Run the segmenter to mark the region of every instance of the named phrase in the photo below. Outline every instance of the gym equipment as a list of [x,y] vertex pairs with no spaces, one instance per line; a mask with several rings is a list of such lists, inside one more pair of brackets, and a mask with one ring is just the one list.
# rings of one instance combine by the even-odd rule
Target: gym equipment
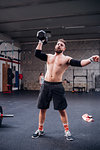
[[13,114],[3,114],[3,110],[1,105],[0,107],[0,125],[1,127],[3,118],[11,117],[15,117],[14,116]]
[[[0,44],[6,43],[5,44],[5,49],[1,51],[1,55],[3,53],[5,54],[1,56],[7,58],[7,61],[10,62],[11,62],[11,67],[10,67],[13,71],[13,62],[16,61],[18,62],[18,72],[20,72],[20,66],[19,68],[20,64],[20,53],[23,51],[20,49],[16,49],[18,50],[14,49],[14,41],[12,40],[8,40],[10,41],[1,41]],[[9,71],[8,75],[8,79],[10,83],[11,84],[8,83],[10,86],[11,89],[13,82],[12,84],[12,80],[14,77],[13,72],[11,75]],[[12,49],[8,49],[7,47],[7,43],[10,43],[12,45]],[[14,58],[14,54],[15,52],[19,55],[15,55],[18,56],[18,58]],[[12,55],[11,56],[7,56],[7,53],[11,53]],[[18,91],[19,89],[19,83],[18,85]],[[7,91],[10,93],[12,92]]]
[[47,44],[48,40],[47,33],[43,30],[41,30],[37,32],[37,37],[42,43],[43,41],[43,45]]
[[[86,74],[84,75],[75,75],[74,68],[73,71],[73,90],[74,92],[76,88],[77,89],[79,93],[80,92],[86,91],[87,93],[88,85],[88,70],[86,68]],[[86,79],[85,84],[86,82],[86,87],[83,87],[75,86],[75,78],[85,78]]]
[[12,73],[12,69],[10,68],[9,67],[7,71],[8,79],[8,84],[12,85],[12,79],[14,78],[14,74]]
[[94,120],[92,116],[87,114],[83,114],[85,115],[82,115],[83,120],[89,122],[94,122]]

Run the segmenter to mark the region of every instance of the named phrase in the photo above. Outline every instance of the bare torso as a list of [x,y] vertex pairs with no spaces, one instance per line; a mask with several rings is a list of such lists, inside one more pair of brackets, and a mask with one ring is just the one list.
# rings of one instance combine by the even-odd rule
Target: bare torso
[[58,54],[51,55],[53,54],[48,54],[47,67],[47,71],[45,76],[45,80],[51,82],[62,82],[62,78],[63,74],[68,67],[68,64],[67,63],[70,58],[71,57],[66,56],[61,53],[62,54],[56,55]]

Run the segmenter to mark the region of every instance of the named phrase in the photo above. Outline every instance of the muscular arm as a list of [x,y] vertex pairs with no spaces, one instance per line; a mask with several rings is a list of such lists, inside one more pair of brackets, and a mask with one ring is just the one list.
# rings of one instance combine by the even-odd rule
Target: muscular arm
[[80,60],[75,60],[71,58],[69,60],[69,64],[72,66],[83,67],[91,63],[92,62],[98,62],[99,60],[99,56],[97,55],[95,55],[91,57],[90,58],[79,61]]
[[91,62],[90,58],[82,60],[81,61],[81,66],[83,67],[91,63],[92,61]]
[[42,50],[43,42],[41,41],[39,41],[37,46],[36,49],[41,50]]
[[81,61],[73,59],[70,60],[70,65],[73,66],[82,67],[81,62]]
[[35,56],[40,59],[44,61],[47,61],[47,55],[41,51],[42,49],[42,45],[44,44],[40,41],[37,46],[35,52]]
[[80,60],[76,60],[68,56],[67,59],[67,64],[71,65],[72,66],[82,67],[81,62]]
[[91,63],[92,62],[99,62],[99,56],[97,55],[95,55],[87,59],[81,61],[81,63],[82,67],[87,65]]

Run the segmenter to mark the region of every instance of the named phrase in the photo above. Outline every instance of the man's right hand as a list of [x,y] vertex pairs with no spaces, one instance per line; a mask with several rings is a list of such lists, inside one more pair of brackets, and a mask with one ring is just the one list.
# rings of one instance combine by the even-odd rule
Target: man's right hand
[[42,50],[43,43],[41,43],[43,42],[39,40],[38,44],[36,48],[36,49],[41,50]]
[[45,41],[46,40],[39,40],[39,42],[37,42],[43,44]]

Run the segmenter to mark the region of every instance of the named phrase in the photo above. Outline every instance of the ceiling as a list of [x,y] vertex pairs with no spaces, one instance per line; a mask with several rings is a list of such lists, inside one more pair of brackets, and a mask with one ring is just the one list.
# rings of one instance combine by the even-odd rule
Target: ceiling
[[19,42],[22,45],[31,45],[32,43],[37,41],[36,35],[37,31],[42,29],[46,31],[51,32],[51,36],[48,41],[54,41],[58,39],[59,38],[63,38],[67,40],[71,40],[90,39],[100,39],[100,0],[0,0],[0,32],[5,34],[9,36],[14,40]]

